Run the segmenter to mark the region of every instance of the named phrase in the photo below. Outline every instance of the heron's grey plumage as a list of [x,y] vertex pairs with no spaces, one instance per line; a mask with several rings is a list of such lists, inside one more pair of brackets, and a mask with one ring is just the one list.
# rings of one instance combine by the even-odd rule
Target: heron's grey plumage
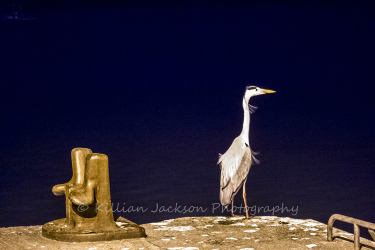
[[[221,167],[220,196],[221,205],[226,206],[233,202],[234,197],[242,186],[244,187],[243,192],[243,196],[246,208],[246,200],[245,185],[248,173],[253,162],[258,162],[254,157],[249,145],[249,137],[250,113],[253,113],[257,109],[249,104],[249,99],[253,96],[268,93],[273,93],[276,91],[267,90],[252,86],[248,86],[246,89],[242,104],[243,105],[244,115],[243,128],[241,134],[235,138],[228,150],[224,154],[219,157],[218,163]],[[246,209],[246,217],[248,217],[247,207]],[[232,215],[233,213],[233,206],[232,208]]]
[[221,204],[225,206],[230,204],[233,198],[237,193],[242,186],[246,179],[252,163],[252,154],[249,145],[245,143],[239,135],[233,142],[229,149],[222,155],[220,157],[218,162],[221,166],[220,198]]

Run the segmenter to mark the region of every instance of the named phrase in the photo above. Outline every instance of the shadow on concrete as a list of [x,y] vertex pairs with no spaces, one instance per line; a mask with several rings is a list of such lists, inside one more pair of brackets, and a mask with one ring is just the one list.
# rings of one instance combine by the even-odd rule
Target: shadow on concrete
[[[364,243],[361,242],[364,241],[369,241],[367,240],[363,240],[363,238],[361,238],[360,241],[360,249],[362,249],[362,247],[366,247],[364,248],[375,250],[375,247],[373,247]],[[333,242],[336,239],[340,239],[353,243],[353,250],[354,248],[354,240],[346,238],[346,237],[339,236],[335,236],[334,238],[333,236]]]

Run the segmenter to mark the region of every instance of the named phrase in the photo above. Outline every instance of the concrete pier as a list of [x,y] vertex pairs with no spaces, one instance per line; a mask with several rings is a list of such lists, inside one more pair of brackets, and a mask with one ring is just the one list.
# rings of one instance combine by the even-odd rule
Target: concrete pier
[[[118,240],[99,242],[84,242],[78,243],[60,242],[42,237],[41,226],[29,226],[0,228],[0,249],[67,249],[71,250],[128,249],[254,249],[258,250],[267,249],[354,249],[353,235],[334,228],[333,235],[335,239],[331,242],[327,242],[327,225],[310,219],[296,219],[284,217],[268,216],[256,217],[246,220],[243,215],[236,217],[185,217],[140,225],[146,229],[147,238],[138,239]],[[375,243],[361,237],[362,249],[374,249]]]

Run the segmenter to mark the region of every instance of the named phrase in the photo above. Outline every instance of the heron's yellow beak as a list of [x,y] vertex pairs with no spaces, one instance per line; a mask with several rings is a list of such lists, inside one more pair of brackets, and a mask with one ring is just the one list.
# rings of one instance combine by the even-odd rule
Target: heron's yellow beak
[[277,91],[272,90],[262,89],[262,91],[264,94],[269,93],[274,93]]

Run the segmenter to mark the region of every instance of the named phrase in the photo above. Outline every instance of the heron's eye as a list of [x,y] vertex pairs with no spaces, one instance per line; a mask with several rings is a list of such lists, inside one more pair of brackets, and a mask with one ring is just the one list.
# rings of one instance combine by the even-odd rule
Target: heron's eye
[[247,86],[247,90],[252,90],[257,88],[253,86],[249,86],[248,88]]
[[258,91],[258,89],[254,89],[257,91]]

